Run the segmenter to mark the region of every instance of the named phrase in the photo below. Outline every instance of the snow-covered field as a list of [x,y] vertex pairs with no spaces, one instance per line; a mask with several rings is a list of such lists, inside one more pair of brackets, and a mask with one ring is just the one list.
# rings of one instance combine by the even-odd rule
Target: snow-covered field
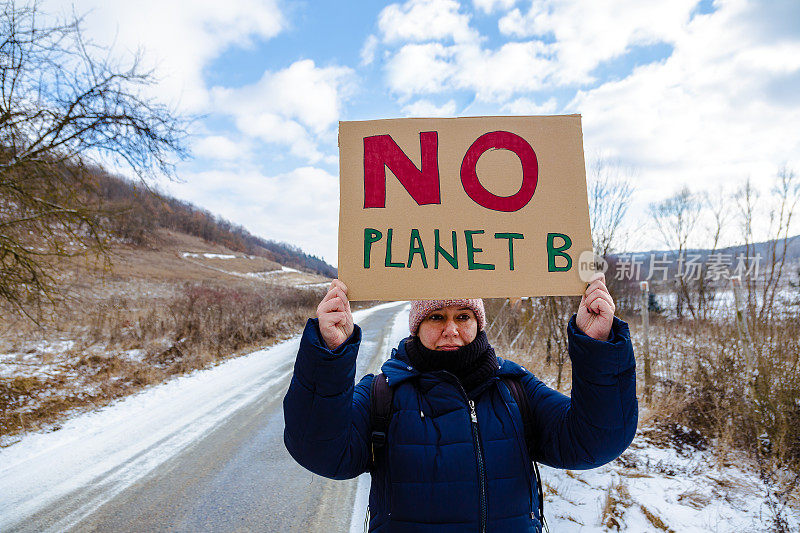
[[[767,490],[755,472],[731,465],[720,467],[711,452],[687,448],[680,454],[674,447],[664,448],[650,443],[640,432],[629,449],[617,460],[603,467],[587,471],[566,471],[543,467],[541,471],[546,487],[545,516],[553,532],[621,531],[642,532],[743,532],[770,531],[776,514],[766,502]],[[800,531],[800,516],[797,509],[787,509],[782,510],[790,531]]]
[[[14,444],[0,450],[0,531],[81,485],[102,478],[105,489],[80,512],[97,507],[197,439],[255,397],[266,392],[280,393],[287,377],[286,370],[278,372],[279,362],[293,358],[297,349],[297,336],[274,347],[227,361],[211,369],[181,377],[64,423],[59,431],[29,434]],[[589,471],[566,471],[541,467],[546,493],[545,515],[553,533],[578,531],[687,532],[768,531],[774,512],[766,503],[767,489],[746,463],[722,466],[709,451],[687,446],[667,446],[643,429],[623,457],[604,467]],[[350,531],[362,531],[369,477],[360,477]],[[390,347],[405,335],[407,313],[399,313],[387,343]],[[796,509],[783,509],[791,531],[800,531],[800,515]],[[356,312],[357,321],[378,308],[373,308]],[[378,307],[398,305],[394,301]]]

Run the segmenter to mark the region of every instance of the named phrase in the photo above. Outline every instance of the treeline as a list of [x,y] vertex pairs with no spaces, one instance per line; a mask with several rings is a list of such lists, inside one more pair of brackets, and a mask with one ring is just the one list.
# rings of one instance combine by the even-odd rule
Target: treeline
[[264,257],[289,267],[317,273],[329,277],[336,277],[336,269],[317,256],[308,254],[298,247],[293,245],[266,239],[253,235],[245,228],[213,214],[188,202],[174,198],[140,184],[110,174],[96,167],[93,171],[96,192],[106,207],[107,229],[116,236],[135,245],[154,244],[155,229],[162,228],[182,232],[228,248],[234,251]]

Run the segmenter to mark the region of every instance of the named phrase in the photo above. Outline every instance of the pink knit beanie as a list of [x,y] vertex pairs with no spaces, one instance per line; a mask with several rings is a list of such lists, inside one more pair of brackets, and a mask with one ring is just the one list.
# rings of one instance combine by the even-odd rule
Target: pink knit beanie
[[473,311],[477,319],[479,331],[485,329],[486,321],[483,299],[478,298],[476,299],[452,299],[430,300],[417,300],[411,302],[411,309],[409,315],[409,329],[412,335],[416,335],[420,324],[432,311],[443,308],[456,305],[462,307],[468,307]]

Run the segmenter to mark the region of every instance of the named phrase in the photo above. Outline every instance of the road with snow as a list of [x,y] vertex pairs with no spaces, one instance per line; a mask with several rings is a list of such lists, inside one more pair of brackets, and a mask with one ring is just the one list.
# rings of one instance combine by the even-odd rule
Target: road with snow
[[[49,531],[287,531],[320,532],[360,530],[366,503],[364,499],[365,480],[331,481],[314,475],[299,467],[286,452],[282,439],[283,429],[282,399],[289,384],[299,337],[275,346],[225,363],[212,369],[176,379],[101,410],[76,417],[53,433],[27,435],[21,442],[0,451],[0,531],[38,532]],[[364,334],[357,375],[375,371],[395,343],[407,333],[407,304],[391,303],[355,313]]]

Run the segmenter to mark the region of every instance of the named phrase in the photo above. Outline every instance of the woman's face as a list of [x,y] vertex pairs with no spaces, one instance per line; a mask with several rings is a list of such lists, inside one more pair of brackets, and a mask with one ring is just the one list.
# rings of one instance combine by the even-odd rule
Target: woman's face
[[428,349],[448,351],[455,350],[471,342],[476,338],[478,330],[478,323],[474,313],[470,308],[455,305],[434,310],[419,324],[418,335],[423,345]]

